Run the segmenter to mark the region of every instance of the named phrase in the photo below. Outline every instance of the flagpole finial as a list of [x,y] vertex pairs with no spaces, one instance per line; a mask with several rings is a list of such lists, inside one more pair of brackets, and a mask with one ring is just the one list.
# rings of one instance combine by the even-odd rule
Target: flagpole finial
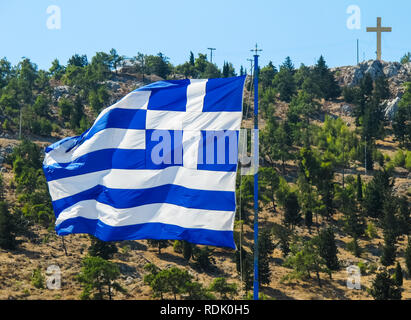
[[252,49],[249,51],[254,52],[254,56],[258,56],[258,52],[264,51],[262,49],[258,49],[258,45],[256,42],[255,49]]

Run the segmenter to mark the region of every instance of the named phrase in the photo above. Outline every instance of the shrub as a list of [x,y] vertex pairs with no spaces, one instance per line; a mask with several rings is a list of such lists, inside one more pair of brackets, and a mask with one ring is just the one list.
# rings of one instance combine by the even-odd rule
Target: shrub
[[10,129],[10,124],[8,120],[9,119],[5,119],[5,120],[2,125],[3,132],[4,131],[9,131]]
[[180,269],[176,267],[172,267],[168,269],[161,270],[153,264],[148,264],[143,268],[149,273],[144,276],[144,283],[150,286],[153,292],[153,297],[159,297],[163,300],[163,295],[168,293],[173,295],[176,301],[176,295],[179,294],[189,293],[190,296],[196,296],[196,298],[200,298],[198,295],[204,296],[204,291],[202,287],[197,285],[192,285],[192,277],[187,270]]
[[38,289],[44,289],[44,284],[45,280],[44,276],[43,276],[40,268],[36,268],[38,269],[34,269],[31,276],[31,282],[34,287]]
[[405,162],[405,168],[409,171],[411,171],[411,151],[407,151],[406,153]]
[[182,242],[179,240],[175,240],[173,244],[173,251],[177,253],[182,253],[183,251],[182,246]]
[[228,283],[224,277],[220,277],[215,279],[214,280],[210,286],[209,290],[220,294],[221,299],[226,300],[228,299],[228,295],[231,296],[237,294],[237,288],[236,284],[232,284]]
[[398,150],[394,157],[393,162],[393,163],[395,166],[396,167],[404,167],[405,165],[406,154],[400,149],[401,150]]
[[193,251],[193,257],[194,259],[200,267],[204,270],[210,269],[212,265],[212,263],[215,263],[215,259],[211,256],[214,250],[209,248],[208,246],[202,247],[204,248],[195,247]]
[[367,222],[367,227],[365,232],[368,238],[371,239],[377,238],[378,235],[377,230],[373,222],[369,222],[368,224]]
[[351,242],[347,243],[347,250],[349,251],[357,257],[360,257],[362,253],[362,250],[358,243],[357,239],[355,237]]
[[347,86],[343,88],[342,93],[343,97],[345,102],[349,103],[353,103],[356,97],[356,92],[355,88],[351,88]]
[[358,262],[357,266],[359,267],[361,274],[362,275],[366,275],[367,271],[367,264],[365,262],[359,261],[361,262]]

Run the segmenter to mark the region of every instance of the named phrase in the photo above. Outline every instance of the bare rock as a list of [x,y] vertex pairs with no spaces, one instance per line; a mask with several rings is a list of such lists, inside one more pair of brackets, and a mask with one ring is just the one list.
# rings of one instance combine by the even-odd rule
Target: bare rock
[[388,102],[386,107],[384,111],[386,119],[392,121],[398,109],[398,105],[401,100],[401,98],[400,97],[396,97],[396,98]]

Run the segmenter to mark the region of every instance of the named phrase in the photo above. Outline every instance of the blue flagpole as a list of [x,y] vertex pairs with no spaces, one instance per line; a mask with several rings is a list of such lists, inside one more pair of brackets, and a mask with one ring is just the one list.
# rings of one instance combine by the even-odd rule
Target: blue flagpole
[[253,286],[254,300],[259,300],[258,262],[258,160],[259,155],[258,152],[258,112],[258,79],[259,75],[258,60],[258,51],[263,51],[258,49],[257,45],[256,43],[256,48],[251,51],[255,51],[254,60],[254,130],[254,157],[258,157],[254,161],[254,167],[255,171],[254,176],[254,281]]

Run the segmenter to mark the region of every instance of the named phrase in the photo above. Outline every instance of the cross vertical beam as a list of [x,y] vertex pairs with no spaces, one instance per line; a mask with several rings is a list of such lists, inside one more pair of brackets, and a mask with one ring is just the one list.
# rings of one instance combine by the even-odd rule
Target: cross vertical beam
[[377,36],[377,49],[376,54],[377,52],[377,60],[381,60],[382,52],[382,47],[381,43],[382,37],[382,32],[392,32],[392,28],[390,27],[382,27],[382,22],[381,24],[382,19],[381,17],[377,17],[377,27],[367,27],[367,32],[376,32]]

